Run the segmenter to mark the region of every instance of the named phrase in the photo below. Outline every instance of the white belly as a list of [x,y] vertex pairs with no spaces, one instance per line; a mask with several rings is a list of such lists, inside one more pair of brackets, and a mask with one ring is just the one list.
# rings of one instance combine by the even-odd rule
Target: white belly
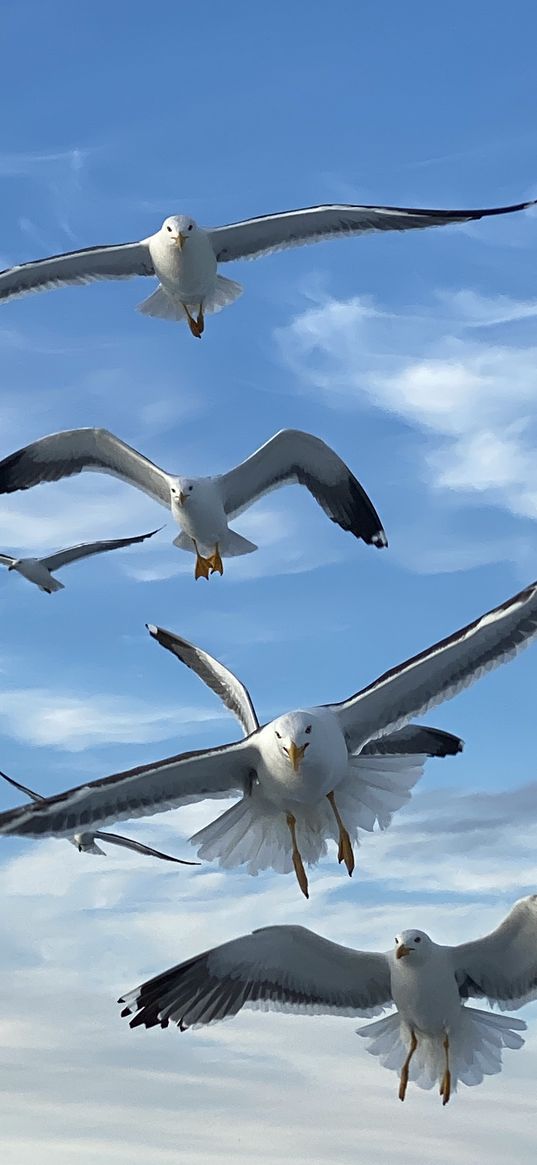
[[24,559],[19,562],[15,568],[19,573],[29,581],[46,588],[50,588],[54,581],[48,570],[39,560],[33,559]]
[[460,1021],[461,1011],[461,1002],[457,985],[453,974],[436,974],[433,967],[427,965],[421,970],[400,964],[408,964],[408,956],[395,963],[392,973],[392,992],[395,1003],[402,1017],[408,1025],[418,1033],[430,1036],[442,1036],[447,1031],[453,1031]]
[[210,296],[214,289],[216,278],[217,264],[213,249],[208,239],[201,233],[197,233],[187,240],[182,248],[168,246],[150,248],[156,274],[162,286],[173,299],[179,299],[181,303],[196,309]]
[[200,550],[213,552],[217,543],[223,544],[227,528],[227,518],[221,502],[204,495],[198,505],[195,498],[189,499],[182,507],[172,502],[172,512],[175,519],[185,534],[196,541]]
[[[336,789],[348,775],[348,751],[342,734],[338,732],[331,732],[333,725],[328,721],[327,726],[328,746],[319,760],[312,754],[306,754],[296,773],[289,761],[276,746],[271,749],[266,756],[262,756],[258,771],[260,785],[267,798],[286,811],[293,812],[293,805],[314,805],[326,797],[328,793]],[[320,709],[315,709],[315,715],[320,718]],[[265,731],[271,732],[273,728],[269,725]]]

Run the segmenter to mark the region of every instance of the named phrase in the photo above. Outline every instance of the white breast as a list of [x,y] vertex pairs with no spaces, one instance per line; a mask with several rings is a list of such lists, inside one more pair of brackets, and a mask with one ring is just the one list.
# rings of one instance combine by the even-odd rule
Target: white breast
[[164,289],[183,303],[195,309],[207,298],[214,288],[217,268],[216,259],[212,245],[206,233],[197,229],[185,242],[182,248],[169,242],[160,232],[150,240],[149,247],[156,273]]
[[179,505],[176,499],[172,497],[172,512],[175,519],[184,531],[197,542],[201,550],[213,552],[216,544],[222,542],[224,536],[227,529],[227,519],[220,494],[216,488],[210,480],[199,480],[194,483],[192,494],[187,494],[184,505]]
[[397,959],[393,956],[391,971],[391,983],[393,998],[399,1012],[407,1024],[417,1032],[431,1036],[442,1036],[446,1030],[453,1030],[460,1020],[461,1002],[457,985],[452,969],[445,960],[432,954],[425,963],[417,964],[412,962],[412,955]]

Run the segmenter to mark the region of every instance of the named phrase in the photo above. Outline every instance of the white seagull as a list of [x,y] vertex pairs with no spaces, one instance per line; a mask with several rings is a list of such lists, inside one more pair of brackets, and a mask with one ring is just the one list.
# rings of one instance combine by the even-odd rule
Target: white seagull
[[[352,796],[356,802],[353,836],[356,842],[358,826],[371,832],[377,822],[382,830],[389,826],[392,813],[409,799],[409,790],[421,776],[427,758],[455,755],[463,750],[463,741],[458,737],[438,729],[413,724],[368,742],[353,760],[352,777]],[[246,737],[261,728],[252,699],[245,685],[219,661],[197,646],[175,634],[153,625],[147,625],[150,635],[199,676],[237,718]],[[244,806],[240,805],[189,839],[198,847],[198,856],[206,860],[219,859],[221,864],[228,867],[241,862],[241,846],[244,829]],[[256,789],[255,802],[245,807],[256,812],[258,830],[275,841],[275,826],[279,825],[283,853],[288,849],[286,832],[282,817],[275,823],[274,805],[265,805]],[[327,849],[318,836],[309,851],[297,851],[292,857],[299,884],[305,895],[310,896],[302,858],[306,855],[310,865]],[[270,864],[286,872],[289,864],[279,867],[274,856],[265,846],[259,849],[254,860],[248,859],[248,871],[254,873]],[[344,827],[339,836],[339,862],[344,861],[351,876],[355,866],[351,840]],[[327,837],[333,836],[339,815],[332,800],[333,815],[325,825]],[[221,823],[227,818],[234,827],[222,837]],[[287,823],[294,836],[298,824],[287,817]],[[266,820],[261,822],[260,813]]]
[[261,216],[217,228],[203,229],[189,216],[175,215],[167,218],[156,233],[139,242],[91,247],[23,264],[0,272],[0,300],[6,300],[32,292],[73,284],[82,284],[105,279],[122,279],[138,276],[156,276],[160,286],[138,308],[145,315],[187,322],[193,335],[198,338],[203,334],[205,314],[220,310],[241,295],[241,285],[216,273],[219,264],[244,259],[252,259],[282,249],[332,238],[381,231],[401,231],[468,222],[486,217],[521,211],[536,204],[530,201],[496,208],[465,210],[418,209],[380,206],[325,205]]
[[[101,831],[87,831],[76,833],[67,839],[80,852],[106,856],[105,852],[97,843],[97,839],[148,856],[178,864],[182,864],[190,866],[198,865],[201,863],[176,858],[125,836]],[[33,803],[44,802],[44,798],[26,786],[18,782],[0,770],[0,777],[27,796]]]
[[466,1005],[469,997],[487,998],[491,1005],[516,1009],[537,997],[537,894],[519,900],[496,930],[482,938],[456,946],[439,945],[420,929],[404,929],[395,939],[395,947],[385,953],[358,951],[329,941],[298,925],[269,926],[214,948],[160,974],[120,998],[123,1017],[134,1014],[129,1026],[167,1027],[171,1020],[182,1030],[236,1015],[243,1007],[268,1009],[314,1015],[373,1016],[395,1003],[397,1011],[358,1030],[358,1034],[372,1041],[367,1050],[400,1075],[399,1098],[404,1101],[409,1079],[425,1090],[439,1083],[443,1106],[461,1082],[469,1086],[481,1083],[484,1076],[501,1072],[503,1048],[521,1048],[525,1021]]
[[290,712],[257,729],[239,742],[170,757],[87,783],[29,807],[25,806],[0,814],[0,833],[34,837],[70,835],[77,830],[164,811],[204,799],[240,795],[240,801],[204,830],[205,840],[225,865],[247,864],[250,872],[269,867],[285,873],[294,868],[304,893],[308,891],[302,856],[314,863],[324,851],[327,836],[339,841],[339,854],[351,872],[353,860],[351,838],[366,817],[385,824],[396,804],[402,804],[418,774],[402,770],[400,758],[359,756],[369,742],[405,727],[413,718],[461,691],[493,668],[513,657],[537,636],[537,586],[536,582],[485,615],[393,669],[343,702]]
[[0,494],[26,489],[45,481],[58,480],[88,470],[110,474],[142,490],[170,510],[181,530],[173,544],[196,555],[195,576],[207,578],[213,572],[223,573],[222,557],[240,556],[256,551],[256,545],[228,527],[228,522],[265,494],[283,485],[296,483],[305,486],[331,520],[368,544],[381,548],[387,547],[387,539],[378,515],[366,492],[346,465],[331,448],[318,438],[297,430],[281,430],[243,462],[226,473],[210,477],[190,478],[166,472],[108,431],[97,427],[65,431],[42,438],[6,457],[0,464]]
[[65,588],[63,584],[53,577],[51,572],[71,563],[90,556],[140,543],[158,533],[163,527],[139,536],[80,544],[40,558],[32,557],[18,558],[5,554],[0,553],[0,564],[7,566],[8,571],[15,571],[31,582],[37,585],[41,591],[51,594]]

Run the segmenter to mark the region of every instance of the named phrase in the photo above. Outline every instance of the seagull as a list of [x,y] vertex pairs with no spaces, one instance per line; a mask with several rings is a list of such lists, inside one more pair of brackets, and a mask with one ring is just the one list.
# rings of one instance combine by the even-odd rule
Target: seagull
[[537,894],[520,899],[495,931],[479,939],[456,946],[438,945],[422,930],[405,929],[396,937],[394,947],[387,952],[360,951],[334,943],[299,925],[268,926],[216,947],[167,970],[121,997],[122,1016],[132,1016],[129,1027],[177,1024],[181,1031],[236,1015],[243,1007],[268,1009],[314,1015],[375,1016],[394,1004],[397,1011],[357,1030],[359,1035],[372,1041],[367,1050],[399,1075],[399,1100],[404,1101],[409,1080],[426,1089],[438,1083],[443,1106],[447,1105],[459,1082],[469,1086],[481,1083],[484,1076],[501,1072],[503,1047],[518,1049],[525,1042],[519,1033],[527,1027],[523,1020],[468,1006],[467,999],[486,997],[492,1006],[517,1009],[537,997]]
[[[439,729],[413,724],[367,743],[354,760],[354,777],[355,793],[361,801],[359,818],[356,824],[371,831],[377,820],[381,829],[389,825],[392,812],[409,799],[409,789],[421,776],[426,758],[454,755],[463,750],[463,741],[458,737]],[[261,728],[250,694],[245,686],[230,670],[204,650],[173,633],[152,625],[146,625],[150,635],[199,676],[237,718],[246,737]],[[233,865],[229,852],[223,860],[219,836],[214,837],[214,826],[219,826],[220,819],[190,839],[194,845],[199,845],[198,856],[205,859],[220,858],[223,865]],[[345,860],[350,876],[355,868],[351,842],[344,829],[340,844],[339,861]],[[309,896],[308,882],[299,851],[293,860],[296,875],[305,896]],[[250,862],[250,871],[256,874],[261,865],[259,852],[255,866]],[[375,816],[375,808],[383,810]]]
[[[105,852],[97,843],[96,839],[121,847],[126,848],[138,853],[174,863],[192,866],[198,865],[201,863],[179,859],[124,836],[102,831],[85,832],[77,833],[67,839],[81,853],[92,853],[97,855],[106,856]],[[0,770],[0,777],[30,798],[35,803],[42,802],[46,799]]]
[[18,558],[5,554],[0,554],[0,564],[7,566],[8,571],[16,571],[29,581],[37,585],[40,590],[48,594],[64,589],[64,585],[52,576],[51,572],[80,559],[142,542],[160,532],[162,527],[145,534],[130,538],[116,539],[79,544],[42,558]]
[[537,636],[537,583],[533,583],[478,619],[380,676],[377,680],[341,702],[288,712],[234,743],[177,755],[69,789],[39,804],[24,806],[0,814],[0,833],[34,837],[71,835],[74,830],[156,813],[201,800],[239,795],[241,799],[204,830],[204,841],[225,867],[246,864],[249,874],[268,867],[287,874],[293,867],[303,894],[309,893],[303,859],[312,864],[325,852],[325,838],[334,837],[339,843],[338,855],[351,874],[354,861],[351,836],[364,821],[386,826],[394,809],[407,800],[408,791],[420,774],[403,767],[400,757],[362,755],[367,744],[408,726],[416,716],[452,697],[486,673],[515,656]]
[[331,520],[368,544],[381,548],[387,547],[387,539],[377,512],[363,488],[347,466],[327,444],[315,436],[292,429],[280,431],[243,462],[226,473],[214,477],[192,478],[169,474],[104,428],[83,428],[65,431],[42,438],[6,457],[0,464],[0,495],[27,488],[44,481],[58,480],[88,470],[111,474],[144,491],[171,511],[181,530],[173,544],[196,555],[195,578],[207,578],[214,573],[223,574],[223,557],[241,556],[255,551],[257,546],[230,528],[228,522],[268,492],[283,485],[295,483],[306,487]]
[[381,231],[401,231],[468,222],[487,217],[522,211],[536,204],[534,200],[509,206],[466,210],[416,209],[382,206],[324,205],[260,216],[215,228],[201,229],[192,217],[180,214],[168,217],[156,233],[138,242],[90,247],[23,264],[0,272],[0,300],[7,300],[32,292],[73,284],[82,284],[100,280],[130,278],[136,276],[156,276],[160,285],[138,308],[144,315],[187,322],[193,336],[200,338],[204,330],[205,314],[221,310],[243,293],[241,285],[218,274],[218,264],[244,259],[251,259],[287,248],[332,238]]

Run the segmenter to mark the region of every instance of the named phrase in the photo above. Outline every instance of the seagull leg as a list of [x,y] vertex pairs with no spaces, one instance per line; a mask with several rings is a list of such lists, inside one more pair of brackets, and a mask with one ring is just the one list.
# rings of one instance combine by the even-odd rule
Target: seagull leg
[[355,866],[355,862],[351,840],[348,832],[343,823],[336,805],[334,792],[327,793],[327,798],[332,808],[338,826],[339,832],[338,863],[344,862],[351,877]]
[[296,834],[296,819],[293,814],[287,812],[286,819],[291,834],[292,844],[292,857],[295,873],[301,890],[305,897],[309,899],[308,882],[307,877],[297,843]]
[[203,330],[203,318],[200,326],[199,315],[197,320],[192,316],[186,304],[182,304],[187,318],[188,324],[193,337],[200,338]]
[[195,540],[193,540],[196,553],[195,576],[196,580],[201,577],[208,579],[209,577],[211,565],[211,560],[201,555]]
[[203,305],[204,304],[200,303],[196,322],[198,330],[198,334],[199,338],[203,334],[205,325],[204,320],[204,316]]
[[217,543],[213,554],[208,560],[211,569],[211,573],[218,572],[221,576],[223,573],[223,564],[219,549],[218,543]]
[[445,1069],[440,1088],[440,1094],[444,1106],[449,1102],[451,1093],[451,1075],[449,1065],[449,1038],[447,1032],[443,1041],[443,1046],[445,1054]]
[[409,1051],[401,1071],[399,1090],[398,1096],[401,1101],[404,1101],[409,1078],[409,1068],[411,1060],[417,1047],[417,1039],[413,1030],[411,1033],[411,1041]]

